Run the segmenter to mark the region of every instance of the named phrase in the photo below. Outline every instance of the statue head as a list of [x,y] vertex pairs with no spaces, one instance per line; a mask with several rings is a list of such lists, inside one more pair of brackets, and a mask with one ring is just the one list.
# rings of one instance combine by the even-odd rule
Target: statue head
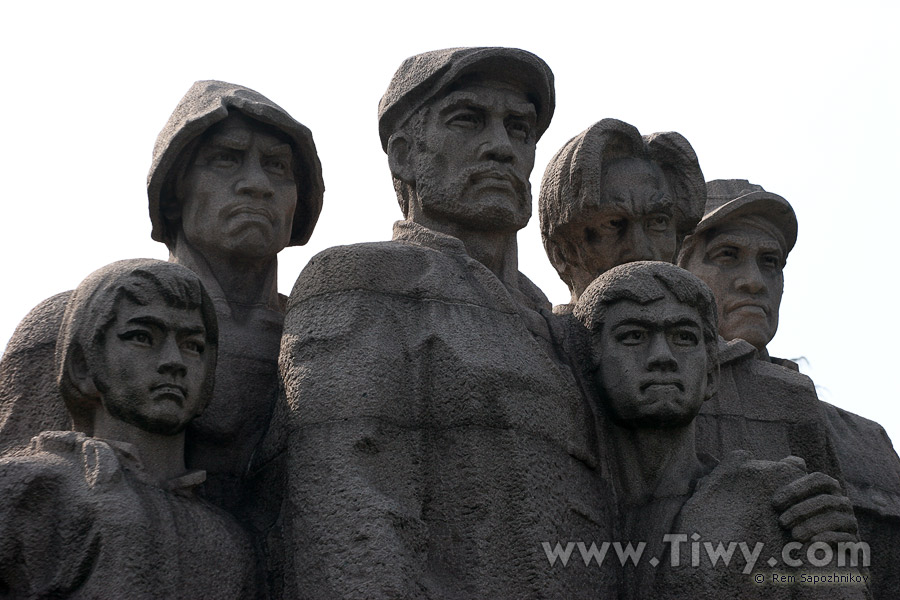
[[507,48],[458,48],[423,53],[405,60],[394,76],[379,105],[379,131],[383,149],[387,152],[397,195],[405,218],[425,224],[448,223],[468,229],[515,232],[526,225],[531,213],[531,195],[529,177],[534,164],[535,144],[549,125],[555,105],[552,71],[539,57],[522,50]]
[[705,199],[705,187],[703,175],[692,147],[684,137],[674,132],[656,133],[643,137],[632,125],[613,119],[603,119],[572,139],[558,151],[547,166],[542,180],[539,203],[541,233],[546,253],[560,276],[569,288],[574,303],[597,276],[618,265],[641,260],[675,261],[681,243],[699,221]]
[[715,393],[719,372],[715,300],[710,289],[698,278],[686,271],[669,263],[650,261],[640,261],[614,267],[597,278],[580,297],[574,309],[574,315],[590,333],[589,368],[593,373],[603,403],[613,421],[625,427],[654,428],[682,427],[692,422],[704,402]]
[[286,246],[306,244],[321,212],[324,189],[321,167],[310,131],[277,105],[255,91],[240,86],[217,81],[198,81],[181,100],[157,139],[148,180],[148,194],[153,239],[165,243],[173,253],[180,234],[203,253],[214,252],[232,256],[255,258],[274,256]]
[[105,411],[112,417],[146,431],[170,435],[178,433],[205,408],[212,396],[218,339],[217,319],[214,306],[196,274],[181,265],[150,259],[135,259],[115,262],[92,273],[75,290],[67,303],[56,348],[56,371],[61,393],[73,418],[75,429],[92,436],[96,411]]
[[783,271],[788,254],[796,242],[798,226],[795,212],[785,199],[745,180],[715,180],[708,183],[708,198],[704,216],[693,234],[686,239],[677,263],[701,278],[714,291],[719,309],[719,333],[726,340],[742,338],[763,352],[777,331],[780,305],[783,292]]

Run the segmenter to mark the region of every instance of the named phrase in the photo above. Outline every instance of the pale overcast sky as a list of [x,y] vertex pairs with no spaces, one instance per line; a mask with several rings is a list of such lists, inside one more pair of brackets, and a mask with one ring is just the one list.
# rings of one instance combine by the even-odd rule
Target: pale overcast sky
[[[565,141],[605,116],[634,124],[643,133],[677,130],[693,144],[707,179],[745,178],[789,199],[799,218],[799,240],[788,261],[780,330],[770,347],[774,356],[805,357],[801,367],[816,381],[821,398],[879,422],[900,441],[900,395],[891,378],[898,341],[896,244],[900,204],[894,181],[900,171],[900,47],[898,2],[881,2],[721,2],[476,2],[455,0],[451,2],[296,3],[290,2],[16,3],[5,8],[0,43],[3,66],[3,140],[0,160],[5,210],[0,225],[4,291],[0,306],[0,348],[4,347],[19,320],[42,299],[73,287],[92,270],[121,257],[167,257],[165,247],[150,240],[145,183],[155,137],[182,95],[196,79],[219,79],[252,87],[278,103],[312,130],[324,168],[325,206],[310,244],[281,253],[279,288],[286,295],[309,257],[329,246],[390,238],[391,223],[400,217],[376,126],[376,106],[396,67],[409,55],[437,48],[480,45],[518,46],[545,58],[556,75],[557,114],[540,143],[532,183],[535,201],[545,163]],[[556,304],[567,300],[567,292],[543,253],[535,217],[519,235],[520,267]]]

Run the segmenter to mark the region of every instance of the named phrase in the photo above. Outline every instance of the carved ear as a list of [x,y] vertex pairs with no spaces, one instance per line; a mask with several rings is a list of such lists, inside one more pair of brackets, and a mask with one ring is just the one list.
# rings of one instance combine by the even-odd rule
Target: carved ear
[[390,137],[387,150],[389,165],[392,175],[405,183],[412,184],[415,182],[415,175],[412,163],[411,141],[403,131],[398,131]]
[[707,372],[707,383],[704,401],[709,400],[718,390],[720,370],[718,365],[716,365]]
[[70,380],[84,398],[100,398],[100,393],[89,370],[83,349],[79,346],[75,346],[70,350],[71,354],[66,366]]

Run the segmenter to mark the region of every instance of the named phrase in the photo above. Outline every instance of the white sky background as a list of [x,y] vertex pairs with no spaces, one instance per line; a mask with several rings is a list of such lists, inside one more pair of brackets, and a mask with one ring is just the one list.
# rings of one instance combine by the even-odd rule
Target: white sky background
[[[3,292],[0,302],[0,348],[4,347],[19,320],[43,298],[74,287],[91,271],[118,258],[168,256],[164,245],[151,241],[145,186],[154,140],[178,101],[196,79],[219,79],[252,87],[275,101],[312,130],[323,166],[326,189],[324,209],[310,244],[281,253],[279,289],[286,294],[310,256],[332,245],[389,239],[393,221],[401,217],[375,124],[377,104],[394,71],[407,55],[444,47],[485,45],[518,46],[545,59],[556,75],[557,115],[539,144],[532,184],[535,202],[545,164],[567,140],[603,117],[616,117],[634,125],[643,133],[677,130],[693,144],[707,179],[745,178],[789,199],[799,218],[799,240],[789,258],[779,332],[769,348],[774,356],[807,358],[801,366],[815,381],[822,399],[879,422],[900,441],[900,393],[893,380],[900,329],[896,259],[900,208],[896,182],[900,169],[900,7],[896,1],[843,3],[815,2],[692,3],[686,2],[477,2],[292,3],[244,2],[16,3],[3,9],[0,28],[2,143],[0,147],[3,216],[0,220]],[[519,266],[556,304],[567,301],[568,292],[543,254],[535,210],[531,225],[519,234]]]

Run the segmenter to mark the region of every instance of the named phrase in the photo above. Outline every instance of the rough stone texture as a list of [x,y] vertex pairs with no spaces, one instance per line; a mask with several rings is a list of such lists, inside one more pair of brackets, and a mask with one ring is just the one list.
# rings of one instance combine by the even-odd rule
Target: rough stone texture
[[[539,206],[542,239],[548,258],[570,290],[573,304],[590,282],[607,270],[617,265],[640,260],[675,261],[682,239],[692,231],[700,219],[706,199],[706,185],[697,157],[688,141],[676,132],[664,132],[641,136],[636,127],[615,119],[603,119],[567,142],[548,163],[542,179]],[[563,313],[571,309],[570,304],[556,308]]]
[[531,214],[530,176],[536,143],[553,113],[553,79],[549,68],[534,55],[517,49],[475,48],[429,52],[404,61],[379,105],[379,129],[406,221],[396,224],[393,241],[333,248],[316,256],[299,277],[290,297],[280,361],[287,400],[287,488],[283,517],[286,597],[403,598],[592,598],[612,595],[614,578],[607,570],[575,564],[552,569],[541,543],[608,539],[611,532],[610,500],[599,474],[593,417],[564,358],[554,348],[552,315],[546,297],[517,270],[516,234]]
[[721,344],[721,373],[718,391],[703,407],[697,418],[697,449],[720,458],[735,450],[749,450],[757,459],[778,460],[789,455],[802,456],[811,470],[824,472],[842,481],[841,470],[835,458],[831,440],[819,414],[820,406],[812,381],[804,375],[766,361],[759,360],[756,350],[742,339]]
[[861,538],[870,544],[872,560],[871,568],[873,597],[877,599],[893,598],[900,587],[900,491],[900,460],[887,434],[879,424],[821,401],[820,405],[847,491],[858,520]]
[[395,228],[395,241],[334,248],[315,257],[300,276],[291,295],[280,362],[290,409],[288,510],[292,511],[284,525],[289,556],[287,597],[570,597],[603,597],[613,580],[597,566],[550,569],[541,541],[608,540],[610,533],[609,495],[599,479],[592,417],[567,367],[555,353],[548,323],[550,305],[523,275],[519,283],[529,297],[513,294],[483,265],[467,256],[462,241],[404,222]]
[[[242,513],[254,500],[245,496],[244,479],[249,460],[268,423],[278,389],[277,358],[282,329],[285,298],[277,293],[277,253],[286,245],[306,244],[321,210],[324,189],[320,165],[310,131],[271,101],[249,88],[218,81],[196,82],[177,106],[155,143],[153,161],[148,178],[148,196],[153,238],[168,244],[171,260],[198,272],[217,308],[220,331],[220,366],[213,401],[203,416],[192,424],[187,447],[189,465],[207,470],[209,477],[201,487],[204,496],[234,512]],[[13,336],[0,365],[0,451],[25,447],[39,431],[64,429],[71,425],[52,379],[52,355],[57,327],[68,296],[61,294],[42,303],[29,314]],[[256,136],[261,132],[285,136],[293,149],[293,184],[287,184],[293,195],[291,218],[283,224],[269,211],[269,227],[244,221],[259,220],[260,207],[270,203],[279,182],[269,174],[266,189],[248,189],[233,181],[244,177],[241,169],[209,169],[205,164],[187,164],[209,140],[209,131],[217,131],[236,114],[248,118],[244,123]],[[177,174],[213,171],[205,185],[215,193],[215,202],[207,205],[198,220],[212,229],[213,244],[200,245],[196,224],[184,231],[185,198],[177,196],[173,182]],[[264,246],[247,235],[246,228],[259,227]],[[265,241],[284,237],[283,243]],[[247,218],[247,210],[258,212]],[[235,240],[244,240],[233,248]]]
[[0,454],[6,454],[29,447],[32,436],[44,430],[66,430],[71,428],[72,420],[61,397],[55,377],[55,351],[58,332],[66,304],[72,292],[67,291],[47,299],[30,311],[15,330],[0,361]]
[[[715,388],[718,369],[715,301],[711,292],[699,279],[676,266],[660,262],[636,262],[611,268],[591,284],[575,306],[574,315],[589,335],[579,355],[586,388],[598,406],[610,460],[610,473],[617,499],[620,539],[647,543],[644,559],[638,565],[624,565],[619,598],[868,598],[867,586],[824,586],[811,590],[801,585],[759,586],[750,575],[772,572],[766,561],[789,541],[805,542],[819,537],[856,542],[856,523],[849,503],[836,480],[819,473],[808,475],[802,460],[793,456],[777,462],[753,460],[747,451],[731,453],[719,464],[696,451],[694,419]],[[701,544],[762,543],[768,551],[762,562],[742,572],[748,561],[739,559],[725,565],[715,565],[705,555],[692,552],[696,540]],[[791,574],[831,574],[834,564],[818,569],[806,566]],[[680,561],[676,563],[674,545],[664,543],[666,534],[682,536],[678,543]],[[860,576],[860,569],[843,569],[845,575]]]
[[116,262],[91,273],[68,298],[57,336],[52,373],[56,373],[59,393],[78,431],[44,431],[32,439],[30,447],[0,459],[0,595],[12,598],[244,598],[257,592],[256,563],[249,537],[231,516],[194,495],[193,489],[205,479],[205,472],[185,468],[184,438],[187,425],[210,402],[219,341],[215,310],[197,275],[178,265],[154,260],[138,259]]
[[[806,459],[811,468],[832,474],[843,482],[858,518],[861,538],[871,545],[873,597],[892,598],[900,585],[900,501],[900,460],[886,434],[877,424],[818,400],[812,380],[798,373],[796,364],[767,356],[766,346],[776,332],[783,282],[782,267],[797,238],[797,221],[793,209],[785,199],[745,180],[716,180],[708,183],[709,197],[704,216],[693,235],[686,240],[678,263],[693,271],[710,284],[719,302],[720,332],[727,340],[739,336],[751,340],[757,351],[740,339],[731,344],[730,360],[723,360],[723,387],[698,418],[698,446],[714,453],[742,448],[752,450],[760,457],[776,459],[786,449]],[[736,249],[735,258],[724,262],[707,253],[717,236],[729,231],[745,231],[755,235]],[[780,244],[781,256],[777,270],[766,266],[767,240]],[[740,306],[747,301],[764,308],[765,312],[748,312]],[[758,265],[748,271],[746,265]]]
[[203,480],[203,473],[195,471],[172,480],[163,487],[151,482],[133,448],[127,444],[93,439],[76,432],[45,432],[35,438],[29,451],[0,459],[0,581],[0,594],[5,598],[184,598],[244,599],[254,594],[254,560],[248,538],[229,515],[193,495],[193,488]]

